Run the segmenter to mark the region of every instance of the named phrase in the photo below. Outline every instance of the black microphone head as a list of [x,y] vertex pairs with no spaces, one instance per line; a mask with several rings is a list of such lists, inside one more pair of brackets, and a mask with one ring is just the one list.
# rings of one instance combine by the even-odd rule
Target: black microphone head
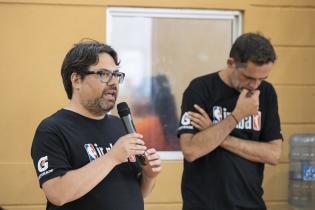
[[127,103],[126,102],[122,102],[118,104],[117,103],[117,108],[119,116],[122,117],[126,116],[130,114],[130,110]]

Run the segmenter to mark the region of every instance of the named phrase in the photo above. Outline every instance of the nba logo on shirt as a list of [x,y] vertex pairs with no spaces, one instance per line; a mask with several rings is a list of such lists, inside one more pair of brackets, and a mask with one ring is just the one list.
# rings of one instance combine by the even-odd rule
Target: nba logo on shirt
[[96,150],[92,144],[85,144],[84,146],[87,153],[90,161],[92,161],[96,159],[97,157],[98,159],[98,156]]
[[261,112],[259,111],[257,115],[253,115],[253,130],[258,131],[262,130],[261,129]]
[[223,114],[222,107],[218,106],[214,106],[213,109],[213,123],[217,123],[221,121],[222,121],[223,117]]

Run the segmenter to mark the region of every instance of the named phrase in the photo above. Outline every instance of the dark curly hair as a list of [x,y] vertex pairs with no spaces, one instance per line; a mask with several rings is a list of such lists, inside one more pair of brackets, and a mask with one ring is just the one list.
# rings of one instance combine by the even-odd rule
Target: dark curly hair
[[230,58],[233,58],[236,63],[236,67],[241,66],[250,61],[257,65],[262,66],[260,65],[266,64],[270,62],[274,63],[276,59],[276,54],[274,49],[272,45],[269,40],[260,34],[258,33],[245,33],[236,39],[230,51]]
[[107,53],[113,58],[116,65],[117,65],[118,67],[119,63],[116,51],[108,45],[99,42],[94,40],[86,39],[82,41],[74,45],[74,46],[66,55],[63,62],[61,69],[61,74],[63,81],[64,87],[68,98],[71,99],[73,91],[71,80],[70,78],[72,73],[77,72],[83,79],[85,75],[84,72],[87,71],[90,66],[98,63],[99,54],[103,53]]

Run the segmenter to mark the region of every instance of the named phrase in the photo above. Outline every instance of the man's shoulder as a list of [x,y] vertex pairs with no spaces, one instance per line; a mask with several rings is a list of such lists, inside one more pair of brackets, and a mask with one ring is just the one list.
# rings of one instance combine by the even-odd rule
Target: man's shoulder
[[40,123],[38,127],[40,129],[44,129],[54,127],[59,125],[59,126],[65,123],[67,118],[66,110],[62,109],[59,110],[47,117],[43,119]]
[[218,77],[218,73],[220,72],[214,72],[212,73],[211,73],[199,76],[195,78],[190,82],[193,84],[203,82],[208,82],[206,81],[217,79]]
[[[54,125],[59,124],[57,125],[62,125],[65,123],[73,122],[77,123],[80,121],[87,121],[92,120],[93,122],[93,119],[90,119],[79,114],[65,109],[61,109],[46,118],[42,120],[41,124],[48,125]],[[105,119],[100,120],[103,121],[120,122],[121,121],[120,118],[114,115],[110,114],[106,114],[104,118]]]
[[271,92],[275,92],[275,90],[273,86],[270,82],[264,80],[264,82],[263,80],[260,86],[259,85],[259,89],[263,95],[265,92],[266,94],[270,94]]
[[196,78],[195,78],[190,82],[189,87],[189,88],[193,88],[192,89],[205,87],[211,85],[212,82],[217,81],[218,77],[219,79],[218,72],[213,72],[215,73],[212,73],[200,76]]

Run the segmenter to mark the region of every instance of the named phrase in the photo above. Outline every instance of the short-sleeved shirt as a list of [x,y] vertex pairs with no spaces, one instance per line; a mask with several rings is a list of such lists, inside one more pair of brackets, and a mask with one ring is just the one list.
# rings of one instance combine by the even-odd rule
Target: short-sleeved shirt
[[[126,134],[125,129],[120,119],[110,115],[106,115],[102,120],[96,120],[85,117],[77,113],[68,110],[62,109],[41,122],[36,131],[33,142],[31,153],[40,184],[50,179],[66,174],[68,171],[80,168],[108,152],[120,137]],[[88,210],[106,210],[143,210],[144,208],[142,195],[139,183],[139,176],[141,169],[134,163],[127,161],[115,167],[114,167],[110,173],[96,186],[89,192],[82,197],[74,201],[67,203],[59,208],[48,201],[47,204],[47,209]]]
[[[264,167],[263,163],[254,162],[241,157],[220,147],[218,147],[210,153],[192,162],[184,161],[184,170],[182,180],[182,195],[184,204],[183,210],[201,209],[214,210],[244,210],[249,209],[254,210],[261,210],[266,208],[262,197],[263,193],[262,184]],[[198,130],[192,126],[187,116],[188,111],[197,112],[193,105],[197,104],[203,108],[208,114],[214,124],[218,123],[226,118],[234,109],[240,93],[236,90],[226,85],[219,76],[218,72],[203,76],[193,80],[183,94],[183,99],[181,109],[182,113],[180,123],[178,130],[178,136],[184,133],[196,134]],[[230,135],[246,140],[251,141],[267,142],[278,139],[282,139],[278,109],[276,92],[270,83],[263,81],[259,87],[260,93],[259,99],[260,101],[258,114],[242,119]]]

